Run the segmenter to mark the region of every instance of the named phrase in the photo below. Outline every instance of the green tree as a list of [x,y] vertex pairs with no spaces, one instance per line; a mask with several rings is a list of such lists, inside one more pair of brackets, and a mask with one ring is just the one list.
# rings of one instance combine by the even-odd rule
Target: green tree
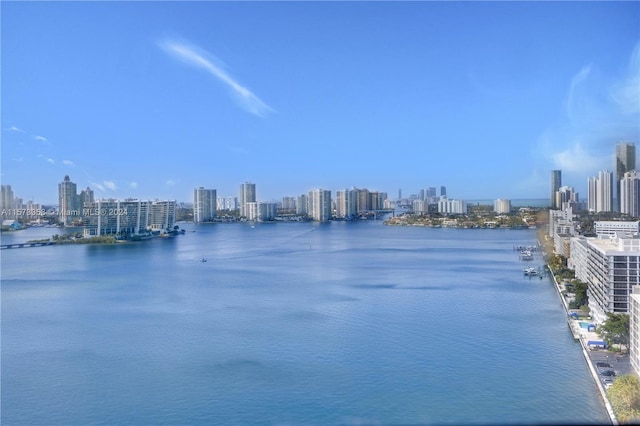
[[575,280],[574,283],[575,302],[577,306],[589,305],[588,304],[587,288],[587,284],[579,280]]
[[608,396],[617,418],[620,422],[629,423],[635,423],[640,422],[640,379],[634,375],[626,375],[618,378],[608,390]]
[[628,314],[622,313],[615,313],[607,312],[607,318],[603,324],[598,327],[598,332],[603,338],[609,347],[616,344],[628,345],[630,333],[630,318]]

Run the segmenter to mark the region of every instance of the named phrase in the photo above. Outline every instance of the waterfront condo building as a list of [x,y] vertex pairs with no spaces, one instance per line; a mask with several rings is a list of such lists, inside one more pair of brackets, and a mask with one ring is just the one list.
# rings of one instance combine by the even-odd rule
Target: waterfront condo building
[[277,212],[277,204],[272,202],[250,202],[246,204],[246,216],[247,220],[252,221],[261,222],[274,220],[276,216]]
[[331,192],[328,190],[318,189],[314,189],[309,192],[308,199],[308,211],[313,220],[322,222],[331,220]]
[[595,322],[600,323],[606,321],[606,312],[619,313],[629,313],[629,297],[634,287],[637,287],[640,282],[640,238],[622,238],[607,236],[602,236],[597,238],[576,237],[571,239],[570,260],[570,266],[574,268],[576,277],[588,285],[589,309]]
[[248,217],[247,207],[247,203],[256,202],[256,187],[254,183],[246,182],[240,185],[239,197],[240,217]]
[[162,234],[173,230],[176,214],[176,201],[165,200],[161,201],[150,201],[130,199],[125,200],[107,199],[105,200],[98,200],[88,205],[83,208],[83,224],[85,236],[115,235],[122,236],[133,236],[154,233]]
[[217,214],[217,191],[214,189],[206,189],[201,187],[194,189],[193,214],[194,223],[210,222],[214,220]]
[[219,211],[223,210],[230,211],[234,211],[238,210],[238,205],[239,205],[237,197],[219,197],[221,198],[217,198],[216,203],[218,212]]
[[630,317],[630,333],[629,348],[630,362],[636,373],[640,375],[640,286],[635,286],[630,297],[629,311]]
[[467,214],[467,205],[465,201],[461,200],[447,199],[446,197],[438,200],[438,212],[444,214]]
[[306,215],[309,213],[308,208],[308,196],[304,194],[300,194],[296,199],[296,214],[299,215]]
[[496,199],[494,202],[494,211],[498,214],[506,214],[510,213],[511,209],[511,201],[507,199]]
[[625,173],[621,181],[619,182],[620,186],[620,213],[627,214],[633,217],[640,217],[640,173],[636,171],[630,171]]
[[358,214],[357,205],[357,198],[358,190],[354,188],[350,190],[348,189],[340,190],[336,191],[336,217],[339,218],[349,220],[357,218]]
[[81,215],[77,191],[77,185],[71,181],[67,174],[59,185],[59,220],[66,226],[71,225],[73,221],[81,219]]

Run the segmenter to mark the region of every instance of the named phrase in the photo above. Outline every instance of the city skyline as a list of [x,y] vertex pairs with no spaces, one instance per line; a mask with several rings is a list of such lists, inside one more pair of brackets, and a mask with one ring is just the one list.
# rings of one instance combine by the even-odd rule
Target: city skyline
[[278,200],[320,188],[334,191],[354,186],[395,194],[414,194],[424,188],[445,186],[454,199],[549,198],[549,170],[562,170],[562,181],[586,198],[588,178],[601,170],[614,170],[616,143],[639,143],[640,53],[640,7],[637,2],[591,3],[428,2],[268,3],[203,2],[192,3],[98,2],[2,3],[2,180],[19,197],[43,204],[57,204],[56,185],[68,174],[80,189],[90,187],[98,198],[123,198],[192,200],[194,187],[216,188],[219,197],[236,196],[240,182],[256,182],[257,200]]

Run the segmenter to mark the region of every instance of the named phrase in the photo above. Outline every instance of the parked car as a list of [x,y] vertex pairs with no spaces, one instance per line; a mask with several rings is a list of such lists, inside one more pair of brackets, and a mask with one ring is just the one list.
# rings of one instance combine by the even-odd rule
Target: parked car
[[612,367],[609,363],[603,362],[596,362],[596,367],[601,368],[612,368]]
[[603,376],[613,377],[616,376],[615,372],[612,370],[605,370],[600,372],[600,374]]

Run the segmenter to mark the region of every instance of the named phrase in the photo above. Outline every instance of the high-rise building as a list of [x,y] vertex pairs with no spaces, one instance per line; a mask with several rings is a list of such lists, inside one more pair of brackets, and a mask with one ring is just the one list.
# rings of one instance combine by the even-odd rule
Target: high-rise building
[[229,211],[233,211],[238,210],[238,201],[237,197],[220,197],[222,198],[217,198],[217,203],[216,201],[218,211],[224,210]]
[[331,192],[328,190],[318,189],[314,189],[309,192],[308,201],[308,208],[310,216],[317,221],[323,222],[331,219]]
[[240,214],[241,217],[248,217],[248,214],[246,208],[247,203],[256,202],[256,188],[254,183],[246,182],[240,186],[239,198]]
[[550,203],[552,209],[557,209],[561,207],[561,206],[557,204],[556,199],[556,193],[562,185],[561,170],[551,170],[551,192]]
[[620,186],[620,213],[627,214],[633,217],[640,217],[640,172],[634,171],[630,171],[625,173],[619,184]]
[[77,185],[71,181],[67,174],[59,185],[59,220],[66,226],[71,225],[72,221],[81,219],[81,212],[79,206],[77,190]]
[[442,197],[446,197],[447,195],[446,188],[445,186],[441,186],[440,189],[440,196]]
[[287,212],[291,212],[295,211],[296,207],[296,197],[286,196],[282,198],[282,210]]
[[130,199],[125,200],[108,199],[104,200],[98,200],[85,206],[87,210],[96,213],[83,216],[84,236],[113,235],[127,235],[133,237],[150,232],[165,233],[172,231],[175,223],[176,211],[176,201],[171,200],[157,201],[149,201]]
[[305,215],[309,213],[308,206],[308,196],[304,194],[302,194],[297,197],[296,202],[296,214],[299,215]]
[[246,204],[247,220],[252,221],[261,222],[268,221],[272,221],[276,217],[277,211],[277,204],[272,202],[250,202]]
[[555,198],[555,205],[560,209],[565,209],[569,203],[577,209],[579,200],[579,195],[573,187],[567,186],[562,186],[556,191]]
[[616,145],[616,163],[615,167],[616,173],[616,188],[614,196],[615,200],[615,210],[619,212],[621,207],[620,190],[620,182],[623,178],[625,173],[636,169],[636,149],[635,144],[624,142]]
[[588,180],[588,210],[595,212],[609,212],[613,210],[613,173],[606,170],[602,170],[597,177],[590,177]]
[[467,214],[467,205],[464,200],[460,200],[448,199],[445,196],[438,201],[438,212],[445,214]]
[[15,204],[14,194],[10,185],[1,185],[0,207],[0,211],[2,211],[2,219],[14,219],[16,215],[14,214]]
[[94,201],[94,191],[89,188],[91,187],[87,187],[86,189],[81,191],[79,195],[79,207],[81,208],[85,206],[87,204],[93,203]]
[[217,191],[214,189],[206,189],[202,187],[194,189],[193,219],[195,223],[211,222],[217,216]]
[[356,199],[357,209],[358,213],[365,212],[371,210],[371,201],[368,189],[356,189]]
[[494,201],[494,211],[498,214],[506,214],[510,213],[511,209],[511,201],[507,199],[497,199],[495,200]]
[[587,283],[588,287],[587,291],[590,311],[595,321],[599,323],[606,321],[606,312],[623,313],[628,313],[629,307],[629,296],[640,281],[640,271],[637,267],[637,260],[640,255],[640,239],[615,237],[605,238],[595,238],[573,237],[571,241],[570,255],[577,278]]
[[336,191],[336,217],[349,220],[353,219],[357,217],[357,196],[358,190],[354,188],[350,190],[348,189],[340,190]]

